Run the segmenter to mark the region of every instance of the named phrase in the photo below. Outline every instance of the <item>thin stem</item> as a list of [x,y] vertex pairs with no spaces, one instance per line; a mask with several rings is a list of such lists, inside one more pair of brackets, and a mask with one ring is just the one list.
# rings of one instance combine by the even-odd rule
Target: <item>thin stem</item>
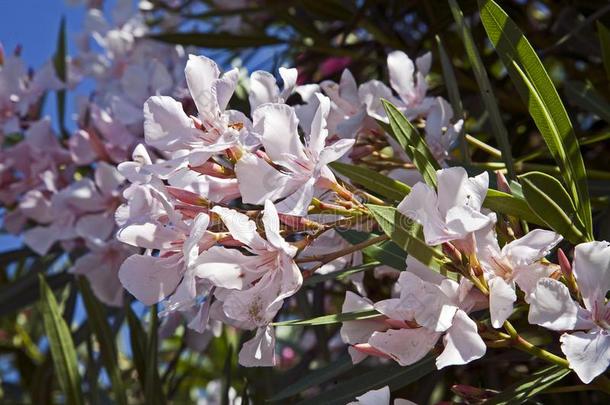
[[534,345],[529,342],[521,336],[518,333],[508,320],[504,322],[504,328],[512,338],[513,344],[517,349],[521,350],[541,359],[565,368],[569,368],[569,364],[567,360]]
[[303,276],[307,277],[314,273],[318,269],[325,264],[351,253],[362,250],[367,247],[384,241],[389,239],[388,235],[383,234],[341,250],[329,254],[295,259],[295,262],[299,263],[312,262],[321,262],[310,269],[303,272]]
[[472,136],[466,133],[465,138],[468,142],[474,146],[478,147],[478,148],[487,152],[493,156],[500,158],[502,157],[501,151]]

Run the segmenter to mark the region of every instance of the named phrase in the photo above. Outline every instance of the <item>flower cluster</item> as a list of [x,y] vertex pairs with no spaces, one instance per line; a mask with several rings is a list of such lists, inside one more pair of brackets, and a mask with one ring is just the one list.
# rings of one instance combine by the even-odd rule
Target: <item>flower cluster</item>
[[[180,311],[189,321],[189,328],[204,332],[209,322],[218,321],[243,329],[256,330],[255,336],[240,351],[240,363],[248,366],[275,365],[273,321],[285,300],[300,288],[303,275],[294,258],[300,251],[314,255],[330,243],[341,245],[342,238],[332,230],[340,210],[352,207],[363,209],[361,202],[339,182],[328,166],[334,161],[348,158],[356,142],[388,142],[376,119],[387,120],[369,101],[392,91],[380,82],[368,82],[358,87],[347,69],[340,84],[325,82],[319,85],[297,85],[297,69],[280,68],[281,88],[269,72],[253,71],[249,81],[250,114],[230,109],[229,104],[240,78],[237,69],[222,73],[216,63],[207,57],[190,55],[185,70],[186,80],[197,114],[189,116],[181,103],[169,96],[153,96],[144,103],[145,143],[135,148],[132,161],[119,164],[118,169],[131,183],[124,193],[127,202],[117,210],[118,240],[146,250],[143,255],[132,255],[122,266],[119,275],[124,287],[146,305],[165,301],[164,315]],[[400,108],[412,117],[424,120],[426,127],[443,126],[426,132],[428,137],[441,136],[449,146],[460,128],[447,130],[452,114],[438,115],[434,107],[445,100],[427,98],[424,75],[429,67],[430,55],[419,60],[420,71],[415,75],[412,62],[402,52],[394,52],[388,59],[394,89],[402,89]],[[335,269],[347,262],[341,260],[311,269],[303,263],[302,270],[323,272]],[[293,106],[285,102],[296,92],[304,102]]]

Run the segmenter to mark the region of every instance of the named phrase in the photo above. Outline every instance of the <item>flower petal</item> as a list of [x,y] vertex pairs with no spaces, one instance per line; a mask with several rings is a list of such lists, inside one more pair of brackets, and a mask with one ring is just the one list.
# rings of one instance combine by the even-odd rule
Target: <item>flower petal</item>
[[492,326],[495,328],[500,328],[504,322],[513,313],[513,304],[517,298],[515,289],[500,277],[492,277],[489,281],[489,307]]
[[375,332],[367,342],[376,349],[388,355],[402,366],[407,366],[415,363],[423,358],[434,346],[441,335],[426,328],[418,328],[414,329],[392,329],[385,332]]
[[604,372],[610,364],[610,336],[606,330],[597,329],[588,333],[580,332],[562,335],[560,339],[561,343],[561,348],[569,363],[570,368],[574,370],[583,383],[588,384],[596,377]]
[[259,328],[258,329],[254,338],[243,344],[243,345],[239,353],[239,364],[246,367],[270,367],[276,365],[275,346],[275,334],[272,326],[266,325],[268,326]]
[[610,243],[605,241],[601,242],[596,241],[577,245],[574,252],[573,271],[582,295],[584,304],[590,311],[594,311],[595,306],[600,304],[603,305],[607,291],[610,290]]
[[453,324],[444,337],[445,350],[436,358],[437,369],[441,369],[447,366],[466,364],[483,356],[486,351],[486,345],[478,333],[476,324],[463,310],[458,310],[454,317]]
[[121,266],[119,272],[119,278],[125,289],[146,305],[151,305],[157,303],[165,298],[175,290],[181,278],[181,269],[175,257],[166,258],[138,255],[131,255]]

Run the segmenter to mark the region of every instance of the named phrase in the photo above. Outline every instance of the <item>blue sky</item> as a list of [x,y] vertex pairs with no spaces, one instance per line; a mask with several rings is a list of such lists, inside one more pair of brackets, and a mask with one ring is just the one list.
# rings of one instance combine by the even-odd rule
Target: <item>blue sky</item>
[[84,7],[70,7],[62,0],[0,0],[0,39],[7,54],[12,52],[18,44],[23,47],[22,55],[26,62],[34,68],[40,66],[52,56],[56,46],[57,33],[62,15],[66,16],[68,39],[80,30],[84,13]]

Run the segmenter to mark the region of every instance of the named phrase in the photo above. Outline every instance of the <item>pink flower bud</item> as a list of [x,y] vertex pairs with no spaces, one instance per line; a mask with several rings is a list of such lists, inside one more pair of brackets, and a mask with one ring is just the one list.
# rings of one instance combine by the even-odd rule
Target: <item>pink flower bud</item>
[[559,248],[557,252],[559,264],[561,269],[562,274],[567,278],[571,277],[572,273],[572,269],[571,264],[569,260],[561,248]]

